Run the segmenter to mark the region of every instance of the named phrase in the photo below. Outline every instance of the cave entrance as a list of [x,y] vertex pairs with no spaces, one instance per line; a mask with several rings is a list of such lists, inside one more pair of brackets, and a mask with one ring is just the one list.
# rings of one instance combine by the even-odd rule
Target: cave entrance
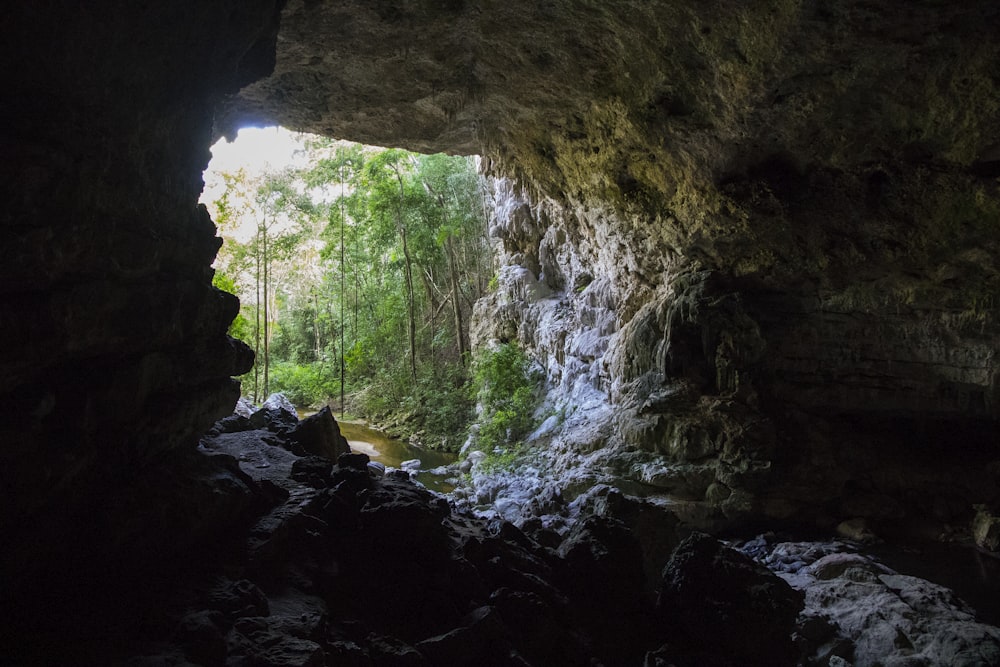
[[[273,127],[241,129],[233,143],[222,139],[213,148],[201,201],[207,206],[224,242],[214,263],[216,287],[239,296],[242,305],[228,332],[256,351],[255,366],[241,378],[243,396],[255,405],[280,391],[302,415],[328,405],[342,421],[363,420],[389,426],[387,431],[427,450],[457,452],[474,417],[468,332],[474,303],[487,292],[494,269],[493,251],[487,236],[485,186],[474,156],[425,155],[394,148],[371,147]],[[386,465],[412,464],[396,446]],[[448,461],[427,454],[437,468]]]

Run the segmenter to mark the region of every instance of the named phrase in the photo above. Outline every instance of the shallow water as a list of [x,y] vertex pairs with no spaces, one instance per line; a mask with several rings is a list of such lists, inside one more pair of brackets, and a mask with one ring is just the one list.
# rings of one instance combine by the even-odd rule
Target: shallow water
[[348,441],[353,451],[367,454],[373,460],[393,468],[399,468],[404,460],[420,459],[421,464],[415,478],[430,489],[443,493],[447,493],[453,490],[454,486],[445,482],[446,477],[430,474],[429,470],[454,463],[457,459],[457,454],[441,452],[414,447],[401,440],[393,438],[382,432],[357,423],[349,422],[338,422],[341,432]]

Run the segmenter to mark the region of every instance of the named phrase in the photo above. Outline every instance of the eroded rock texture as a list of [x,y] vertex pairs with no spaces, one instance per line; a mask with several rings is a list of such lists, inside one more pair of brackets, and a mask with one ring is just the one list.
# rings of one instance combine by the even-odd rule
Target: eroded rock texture
[[498,184],[496,233],[505,255],[499,291],[480,306],[478,343],[518,338],[548,370],[552,405],[570,414],[553,447],[567,468],[578,453],[604,449],[615,475],[715,507],[724,515],[837,520],[853,515],[967,521],[973,500],[997,502],[995,434],[1000,408],[997,306],[1000,148],[992,131],[1000,117],[1000,10],[992,3],[881,5],[857,2],[719,2],[363,3],[292,2],[285,7],[276,72],[226,103],[219,132],[250,120],[421,149],[482,152],[489,172],[513,180]]
[[565,417],[547,426],[553,461],[538,470],[576,474],[577,493],[604,476],[683,499],[697,524],[758,518],[830,523],[853,516],[945,523],[970,520],[974,502],[998,509],[996,426],[1000,415],[997,302],[1000,151],[1000,10],[995,2],[717,1],[489,2],[484,0],[173,2],[158,7],[107,1],[80,4],[50,0],[6,8],[0,60],[4,257],[0,271],[0,396],[15,417],[0,426],[4,589],[14,601],[56,564],[70,563],[84,536],[93,554],[127,547],[121,524],[156,514],[133,487],[124,506],[115,495],[156,459],[185,448],[237,398],[229,376],[247,367],[247,354],[224,335],[237,304],[210,287],[210,263],[218,245],[209,217],[195,205],[210,140],[247,122],[270,122],[365,142],[484,154],[489,172],[500,176],[495,234],[504,246],[498,292],[481,306],[478,341],[518,338],[547,369],[551,406]]

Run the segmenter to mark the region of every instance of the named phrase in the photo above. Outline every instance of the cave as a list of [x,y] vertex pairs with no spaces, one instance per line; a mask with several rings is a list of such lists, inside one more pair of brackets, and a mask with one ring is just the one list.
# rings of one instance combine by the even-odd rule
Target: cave
[[[645,612],[620,596],[644,568],[582,597],[566,581],[603,578],[595,543],[612,544],[610,560],[631,558],[666,531],[670,548],[684,535],[832,531],[846,522],[890,540],[978,537],[978,553],[1000,547],[1000,142],[1000,6],[992,1],[877,3],[854,0],[529,2],[268,0],[144,3],[38,1],[5,7],[0,137],[4,148],[4,260],[0,266],[0,393],[12,419],[0,427],[2,661],[12,664],[587,664],[595,654],[608,664],[796,664],[786,653],[759,655],[738,637],[679,648],[686,640],[659,636]],[[246,126],[275,124],[324,136],[421,151],[481,155],[499,203],[493,224],[502,263],[497,291],[478,305],[474,344],[517,339],[544,368],[550,404],[562,417],[544,434],[543,471],[529,499],[499,487],[492,491],[503,518],[482,529],[505,542],[465,542],[468,566],[454,579],[492,586],[467,610],[442,595],[423,598],[420,614],[448,619],[462,636],[386,614],[384,627],[311,609],[288,617],[322,616],[324,639],[266,623],[265,589],[275,618],[282,607],[266,585],[233,583],[202,616],[183,615],[187,652],[170,648],[184,604],[175,591],[222,570],[283,495],[200,453],[199,440],[235,406],[252,354],[225,333],[239,303],[210,284],[219,238],[199,198],[211,143]],[[444,505],[393,478],[364,498],[405,497],[412,512],[395,518],[372,509],[390,535],[403,523],[460,525]],[[550,545],[551,563],[530,550],[555,534],[536,525],[554,499],[632,516],[631,532],[600,513],[565,528],[576,542]],[[601,610],[628,609],[586,641],[560,627],[545,585],[521,573],[530,563],[562,573],[569,614],[584,629]],[[339,581],[308,540],[337,526],[307,513],[281,530],[307,541],[311,565],[288,566],[283,585],[314,571],[313,581]],[[558,652],[510,618],[533,618],[567,650]],[[674,498],[667,511],[652,515],[629,492]],[[633,632],[652,643],[619,653],[614,633]],[[894,634],[887,645],[916,654],[927,647]],[[980,656],[949,664],[1000,664],[997,648]],[[275,651],[245,648],[269,631]],[[491,663],[467,647],[499,646]],[[493,570],[502,555],[520,578]],[[789,608],[779,595],[772,600],[776,619]],[[855,664],[832,652],[824,664]],[[340,480],[356,479],[345,459]]]

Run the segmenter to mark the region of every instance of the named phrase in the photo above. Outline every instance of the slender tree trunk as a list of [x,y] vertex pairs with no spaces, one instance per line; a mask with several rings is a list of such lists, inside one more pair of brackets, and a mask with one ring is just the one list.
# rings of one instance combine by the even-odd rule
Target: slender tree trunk
[[345,331],[347,323],[345,316],[346,286],[346,255],[345,236],[346,214],[344,203],[344,192],[345,188],[343,170],[343,166],[341,166],[340,174],[341,178],[341,201],[340,240],[340,315],[340,412],[343,419],[345,408]]
[[407,231],[402,218],[402,211],[405,193],[402,175],[398,166],[393,166],[399,186],[399,199],[396,211],[396,224],[401,237],[404,257],[405,268],[404,273],[407,296],[408,330],[411,378],[415,385],[417,376],[416,371],[415,311],[412,266],[412,261],[409,251],[407,236]]
[[463,319],[461,309],[461,304],[459,288],[457,263],[455,256],[453,237],[450,235],[446,238],[445,245],[448,257],[454,319],[459,351],[460,361],[463,367],[466,365],[467,348],[465,341],[465,335]]
[[264,301],[263,306],[263,320],[264,324],[263,339],[264,362],[263,375],[263,393],[265,397],[269,395],[269,349],[270,327],[269,321],[270,317],[269,300],[270,279],[269,272],[270,258],[268,252],[268,244],[267,227],[265,223],[263,230],[263,297]]
[[314,314],[313,321],[314,345],[314,360],[318,362],[321,357],[321,338],[319,320],[320,309],[319,304],[318,293],[314,290],[312,295],[313,299]]
[[408,325],[408,330],[411,378],[416,384],[416,376],[415,303],[412,269],[412,261],[409,252],[406,228],[401,226],[400,229],[401,233],[405,265],[405,279],[407,295]]
[[260,386],[261,318],[261,305],[262,301],[261,288],[261,261],[260,238],[260,231],[258,228],[257,239],[257,246],[254,253],[255,265],[255,290],[256,288],[254,348],[255,358],[253,370],[254,372],[254,380],[253,399],[255,404],[259,402]]

